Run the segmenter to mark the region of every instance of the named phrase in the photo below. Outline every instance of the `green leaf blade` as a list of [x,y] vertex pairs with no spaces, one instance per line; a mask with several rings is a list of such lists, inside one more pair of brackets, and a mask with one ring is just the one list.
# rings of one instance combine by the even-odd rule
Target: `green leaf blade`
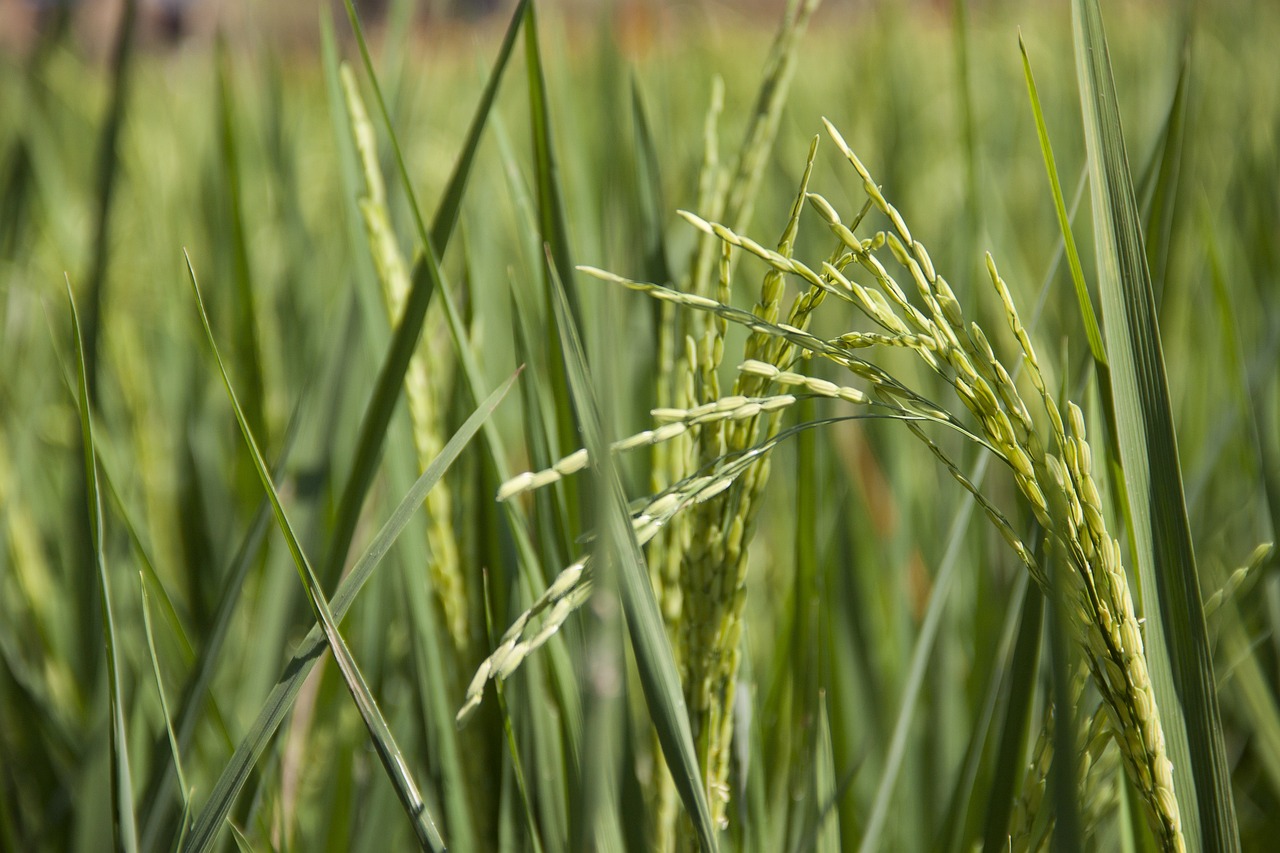
[[67,288],[76,358],[78,403],[83,451],[94,566],[97,572],[103,624],[103,634],[108,672],[109,720],[108,726],[111,787],[113,801],[112,828],[116,848],[131,853],[138,850],[137,833],[126,732],[127,722],[125,715],[118,643],[118,631],[112,602],[103,541],[103,508],[98,476],[88,377],[87,355],[78,314],[68,280]]
[[650,580],[648,569],[635,536],[617,470],[603,431],[581,343],[572,322],[570,306],[557,277],[552,275],[553,299],[569,382],[586,443],[606,506],[599,516],[605,530],[604,543],[615,552],[611,555],[617,570],[617,582],[642,687],[661,747],[680,795],[705,852],[717,850],[717,838],[695,754],[690,722],[674,657]]
[[1105,35],[1097,0],[1076,0],[1073,5],[1077,68],[1091,176],[1099,280],[1107,350],[1112,370],[1120,452],[1129,496],[1130,524],[1143,596],[1147,657],[1171,760],[1186,842],[1190,849],[1237,850],[1240,844],[1212,663],[1185,500],[1150,275],[1145,254],[1132,178],[1127,161]]

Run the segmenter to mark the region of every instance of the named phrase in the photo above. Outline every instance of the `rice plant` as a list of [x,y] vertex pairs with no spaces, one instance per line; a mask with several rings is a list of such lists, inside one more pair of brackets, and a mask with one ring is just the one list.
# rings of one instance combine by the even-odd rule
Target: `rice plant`
[[0,349],[9,365],[0,388],[0,849],[474,850],[1262,849],[1280,826],[1280,712],[1277,705],[1276,446],[1275,145],[1280,109],[1271,62],[1276,12],[1233,2],[1179,11],[1078,1],[1013,22],[1002,8],[794,1],[764,28],[739,8],[626,4],[575,15],[529,0],[475,30],[475,50],[411,25],[415,3],[395,0],[381,28],[321,4],[317,47],[291,53],[241,31],[163,55],[139,32],[147,7],[126,3],[104,66],[64,39],[0,61]]

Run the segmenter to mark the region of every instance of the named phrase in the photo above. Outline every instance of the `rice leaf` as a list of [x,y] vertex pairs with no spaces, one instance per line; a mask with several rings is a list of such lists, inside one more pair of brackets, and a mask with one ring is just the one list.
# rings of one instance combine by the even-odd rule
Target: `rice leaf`
[[239,850],[243,853],[255,853],[255,849],[241,830],[234,823],[228,822],[230,828]]
[[1079,757],[1077,753],[1077,735],[1083,721],[1078,705],[1078,690],[1073,690],[1072,679],[1073,658],[1068,635],[1068,625],[1070,601],[1065,576],[1068,570],[1067,561],[1052,539],[1044,554],[1045,570],[1051,582],[1046,615],[1050,693],[1052,708],[1052,740],[1053,758],[1049,770],[1047,802],[1040,808],[1051,819],[1051,847],[1056,850],[1082,850],[1083,832],[1079,785]]
[[1183,805],[1183,830],[1189,849],[1238,850],[1240,843],[1212,664],[1185,500],[1152,288],[1131,175],[1129,171],[1104,29],[1096,0],[1074,0],[1073,9],[1076,60],[1087,149],[1089,153],[1097,259],[1107,350],[1112,366],[1120,452],[1129,499],[1130,529],[1141,585],[1146,632],[1145,645],[1160,716],[1173,765],[1175,790]]
[[[558,168],[551,131],[552,122],[538,36],[535,7],[531,4],[526,7],[524,33],[536,184],[538,201],[539,231],[548,247],[548,254],[564,288],[576,326],[581,327],[582,313],[573,276],[574,271],[568,240],[568,229]],[[551,284],[547,281],[547,292],[550,303]]]
[[519,0],[513,12],[498,53],[468,129],[465,141],[433,218],[430,232],[431,242],[438,256],[442,256],[459,216],[462,198],[478,150],[480,137],[487,124],[492,106],[518,34],[525,19],[525,12],[530,0]]
[[1190,44],[1188,39],[1184,46],[1174,93],[1159,142],[1148,163],[1140,185],[1141,209],[1145,211],[1146,254],[1158,306],[1162,304],[1170,252],[1172,247],[1179,174],[1182,168],[1188,105],[1188,89],[1190,78]]
[[[527,837],[535,853],[543,853],[543,846],[537,824],[526,778],[509,709],[507,705],[504,686],[500,682],[494,686],[511,763],[510,767],[515,780],[525,822]],[[484,605],[486,625],[486,632],[492,646],[495,639],[495,632],[488,581],[487,571],[484,575]]]
[[109,707],[108,731],[112,804],[112,830],[115,849],[134,853],[138,848],[127,738],[118,631],[111,596],[104,544],[104,525],[102,501],[98,477],[85,347],[79,318],[69,280],[66,285],[77,364],[78,405],[87,497],[89,501],[90,536],[98,582],[107,668]]
[[347,0],[347,11],[386,127],[422,246],[412,269],[410,291],[361,425],[356,454],[339,502],[333,537],[321,575],[325,584],[331,584],[341,571],[357,525],[363,501],[376,472],[386,430],[403,387],[407,366],[416,348],[431,297],[440,287],[440,273],[437,258],[443,255],[457,220],[462,197],[482,134],[519,25],[519,16],[514,16],[469,129],[468,134],[434,218],[428,235],[389,115],[353,5]]
[[[207,695],[217,667],[250,570],[257,563],[271,520],[271,505],[264,496],[259,503],[229,566],[224,572],[222,592],[212,623],[196,658],[194,668],[185,685],[178,706],[176,733],[179,753],[190,747],[205,704],[211,702],[220,727],[225,730],[215,697]],[[170,793],[176,767],[174,762],[165,762],[162,769],[152,768],[142,802],[144,819],[142,840],[144,849],[155,849],[172,812],[160,804]],[[277,479],[282,473],[296,434],[297,419],[292,419],[272,475]],[[161,761],[162,753],[158,753],[157,761]]]
[[816,819],[816,837],[813,848],[818,853],[838,853],[841,849],[837,808],[840,791],[837,784],[833,742],[829,716],[826,709],[825,695],[820,695],[818,703],[818,716],[813,761],[815,807],[818,811]]
[[84,328],[86,368],[91,402],[97,405],[102,309],[105,297],[111,241],[110,227],[113,199],[121,170],[118,145],[127,109],[137,25],[138,0],[125,0],[112,49],[111,72],[111,98],[98,142],[93,252],[87,279],[88,299]]
[[245,388],[244,403],[246,416],[255,435],[266,437],[265,400],[265,383],[259,339],[255,289],[250,268],[246,230],[240,156],[225,39],[220,35],[217,42],[215,63],[217,88],[216,99],[219,147],[227,194],[227,213],[229,217],[232,267],[232,276],[235,287],[235,351],[239,359]]
[[[189,812],[191,789],[182,768],[181,756],[176,736],[172,724],[172,718],[156,651],[151,623],[149,598],[147,593],[145,576],[140,572],[140,589],[145,633],[153,671],[159,695],[174,766],[179,783],[185,813]],[[187,826],[185,819],[181,831],[185,833]]]
[[[548,315],[555,300],[552,290],[551,275],[558,276],[565,289],[575,327],[584,329],[582,308],[574,275],[562,189],[552,134],[552,119],[537,27],[535,8],[531,3],[525,11],[524,43],[537,207],[537,244],[546,248],[537,260],[542,271],[543,287]],[[558,458],[579,443],[573,412],[572,392],[566,382],[568,370],[563,353],[554,336],[544,335],[543,339],[552,410],[555,417],[555,433],[549,436],[551,455]],[[567,505],[571,511],[581,505],[576,483],[570,482],[565,487]],[[574,538],[581,529],[561,524],[560,528]]]
[[636,168],[636,197],[641,228],[642,256],[641,273],[648,281],[666,282],[672,280],[668,259],[665,233],[663,222],[668,210],[662,193],[661,171],[656,142],[639,80],[633,75],[630,84],[633,143]]
[[1100,329],[1095,315],[1082,268],[1063,194],[1057,168],[1029,58],[1021,33],[1018,41],[1022,59],[1025,79],[1035,121],[1038,138],[1049,181],[1056,214],[1062,236],[1071,277],[1075,290],[1090,352],[1101,374],[1107,371],[1107,362]]
[[682,801],[691,817],[703,851],[717,850],[717,838],[700,777],[684,695],[665,627],[650,583],[648,569],[637,542],[620,481],[603,430],[580,339],[574,326],[569,304],[557,277],[552,275],[553,302],[571,390],[596,477],[597,501],[603,504],[598,520],[609,560],[615,568],[618,587],[644,696],[665,758]]
[[[557,433],[559,406],[551,388],[564,385],[563,370],[559,370],[559,379],[552,365],[560,363],[561,355],[553,339],[544,334],[551,308],[537,299],[535,289],[524,285],[513,276],[508,289],[511,300],[514,353],[517,360],[532,367],[521,386],[521,398],[525,416],[522,420],[524,443],[532,464],[539,468],[550,466],[560,457],[561,441]],[[531,520],[535,524],[543,566],[562,566],[573,560],[575,531],[570,519],[567,491],[558,489],[541,491],[535,494]],[[508,190],[517,221],[522,225],[516,231],[530,264],[543,265],[542,241],[536,225],[535,203],[529,194],[504,124],[500,120],[495,123],[495,134]]]
[[992,785],[988,796],[983,835],[983,850],[999,850],[1007,846],[1012,808],[1025,767],[1025,756],[1039,657],[1044,597],[1038,586],[1028,585],[1022,597],[1019,627],[1009,671],[1009,691],[999,732]]
[[980,766],[986,746],[992,736],[992,726],[1002,702],[1009,692],[1008,685],[1013,673],[1011,666],[1014,650],[1014,645],[1024,608],[1026,589],[1030,582],[1029,572],[1018,575],[1013,585],[1013,593],[1009,600],[995,655],[995,664],[991,668],[981,705],[971,727],[969,744],[953,790],[952,798],[940,837],[942,849],[958,852],[964,848],[971,809],[975,801],[981,798],[979,781]]
[[276,491],[268,468],[262,457],[246,415],[240,405],[218,350],[204,308],[194,270],[188,256],[187,265],[205,333],[212,349],[244,439],[299,573],[307,598],[369,732],[375,748],[411,822],[419,842],[425,850],[443,851],[445,847],[397,744],[383,716],[341,634],[324,593],[296,537]]
[[785,18],[775,37],[765,66],[765,70],[726,196],[724,222],[733,232],[740,233],[749,225],[769,155],[772,151],[783,109],[786,104],[802,37],[821,0],[790,0]]
[[[284,670],[249,731],[222,772],[183,849],[187,851],[202,851],[208,849],[260,755],[288,712],[304,681],[325,649],[326,641],[321,626],[313,626]],[[332,599],[332,611],[335,619],[341,620],[381,560],[420,507],[427,493],[455,460],[507,393],[514,381],[514,376],[481,403],[414,484],[374,538],[363,556],[345,578]]]
[[[889,814],[892,797],[905,756],[910,733],[947,601],[950,588],[956,577],[966,533],[976,502],[965,498],[954,517],[947,537],[944,555],[939,565],[927,608],[913,649],[907,674],[903,686],[901,703],[888,744],[884,766],[859,848],[864,853],[880,849],[884,843],[882,833]],[[970,482],[981,484],[992,456],[984,454],[976,463],[969,477]]]

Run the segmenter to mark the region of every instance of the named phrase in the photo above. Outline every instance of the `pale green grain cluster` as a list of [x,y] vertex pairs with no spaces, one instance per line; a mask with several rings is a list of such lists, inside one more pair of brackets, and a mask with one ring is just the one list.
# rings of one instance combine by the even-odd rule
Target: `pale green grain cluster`
[[[1075,783],[1071,795],[1075,800],[1082,843],[1093,850],[1101,843],[1095,834],[1106,814],[1116,808],[1120,794],[1117,774],[1118,752],[1105,708],[1099,707],[1088,717],[1075,716]],[[1055,730],[1060,718],[1053,703],[1045,707],[1043,723],[1034,745],[1019,794],[1014,801],[1007,849],[1019,853],[1049,849],[1058,815],[1045,803],[1052,770]],[[1068,689],[1073,707],[1078,707],[1085,692],[1087,669],[1079,668]]]
[[[753,333],[736,393],[759,393],[767,382],[806,386],[794,371],[783,370],[794,348],[839,364],[870,383],[870,394],[881,404],[914,416],[905,423],[972,493],[1045,591],[1050,589],[1047,576],[1000,511],[962,475],[940,447],[925,434],[919,420],[940,422],[968,434],[1006,461],[1019,488],[1055,545],[1054,556],[1066,566],[1064,590],[1071,629],[1106,705],[1125,766],[1142,798],[1151,827],[1165,849],[1181,849],[1183,843],[1171,772],[1118,541],[1108,533],[1081,410],[1068,403],[1066,420],[1049,392],[1031,341],[992,259],[988,256],[988,272],[1020,350],[1022,364],[1048,419],[1048,439],[1044,438],[1011,376],[980,327],[965,320],[957,298],[899,212],[884,197],[868,171],[829,123],[828,131],[861,178],[870,204],[889,220],[893,230],[860,240],[827,200],[815,194],[802,193],[842,245],[820,272],[790,257],[788,238],[774,252],[720,224],[687,215],[696,227],[763,260],[769,267],[762,302],[751,317],[707,298],[635,282],[623,282],[656,297],[742,323]],[[907,348],[948,382],[978,428],[970,432],[941,406],[928,402],[856,353],[874,345]],[[858,307],[880,330],[850,333],[828,342],[806,334],[804,305],[830,293]],[[751,523],[753,490],[768,472],[762,463],[738,484],[745,501],[709,541],[725,549],[708,557],[732,568]],[[687,630],[706,646],[738,636],[732,604],[722,622],[689,617]],[[783,275],[797,276],[810,290],[795,306],[787,323],[780,323],[771,294],[780,292]],[[706,600],[725,601],[741,595],[740,577],[731,572],[703,580]],[[921,311],[876,254],[887,245],[895,265],[909,274]],[[691,667],[690,674],[701,677],[705,696],[722,683],[723,668],[707,672]],[[727,432],[726,447],[732,450],[745,431],[741,424]],[[868,287],[845,272],[854,265],[871,279]]]
[[[503,635],[494,651],[481,664],[468,687],[463,705],[457,714],[458,724],[465,723],[481,702],[487,682],[493,678],[504,679],[514,672],[523,660],[553,636],[572,612],[589,598],[593,587],[589,555],[567,566],[530,607],[516,619]],[[689,509],[712,500],[723,493],[782,439],[778,436],[739,453],[722,457],[709,471],[687,477],[642,503],[632,514],[632,525],[639,544],[648,545],[675,521],[688,516]],[[502,486],[504,499],[512,498],[533,487],[529,480],[552,482],[560,478],[554,467],[532,475],[519,475]],[[784,407],[795,400],[790,394],[766,399],[771,408]],[[747,401],[748,410],[758,413],[757,402]],[[731,420],[735,412],[731,409],[720,414]],[[569,458],[585,460],[580,451]],[[644,446],[638,440],[633,446]]]
[[[1121,558],[1120,546],[1107,529],[1081,409],[1069,402],[1066,423],[1046,385],[1034,349],[1010,295],[990,256],[986,259],[991,280],[1004,307],[1009,327],[1020,346],[1022,363],[1042,403],[1049,423],[1049,440],[1043,439],[1008,371],[995,354],[984,331],[975,324],[966,324],[958,302],[920,243],[913,240],[901,215],[882,197],[872,177],[830,124],[827,130],[861,177],[867,195],[894,226],[885,239],[899,267],[907,271],[928,314],[915,310],[889,273],[870,252],[858,255],[859,264],[873,276],[882,293],[847,283],[868,316],[919,354],[926,364],[945,377],[979,425],[986,442],[1006,463],[1040,523],[1051,535],[1066,570],[1064,588],[1072,631],[1110,714],[1121,755],[1144,804],[1153,831],[1165,849],[1181,849],[1183,844],[1171,770],[1144,655],[1141,635]],[[1016,548],[1046,592],[1048,578],[1022,547]],[[835,227],[836,218],[823,216],[850,249],[864,245]],[[998,523],[1008,539],[1012,532],[1005,523]],[[815,208],[824,211],[831,206],[815,201]]]
[[[357,151],[363,167],[366,194],[358,201],[372,257],[381,284],[389,322],[394,326],[404,308],[411,287],[410,275],[393,230],[378,159],[375,135],[354,78],[346,65],[340,70]],[[428,570],[450,636],[458,649],[466,649],[470,642],[468,591],[462,572],[452,524],[453,515],[452,496],[447,483],[441,482],[428,494],[425,503],[428,522],[426,536],[431,555]],[[443,449],[441,413],[448,397],[450,369],[442,353],[422,345],[412,357],[405,376],[405,389],[419,465],[425,468]]]

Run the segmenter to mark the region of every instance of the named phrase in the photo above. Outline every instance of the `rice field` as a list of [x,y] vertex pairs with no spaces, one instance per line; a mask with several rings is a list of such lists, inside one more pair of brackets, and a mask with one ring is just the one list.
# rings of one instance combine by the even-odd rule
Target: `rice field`
[[519,0],[483,23],[417,27],[408,1],[367,27],[349,6],[319,3],[296,33],[232,16],[229,31],[168,50],[115,26],[100,51],[73,38],[0,54],[0,523],[0,850],[130,850],[1267,850],[1280,827],[1280,586],[1273,544],[1280,521],[1280,83],[1274,59],[1280,12],[1263,3],[820,3],[567,6]]

